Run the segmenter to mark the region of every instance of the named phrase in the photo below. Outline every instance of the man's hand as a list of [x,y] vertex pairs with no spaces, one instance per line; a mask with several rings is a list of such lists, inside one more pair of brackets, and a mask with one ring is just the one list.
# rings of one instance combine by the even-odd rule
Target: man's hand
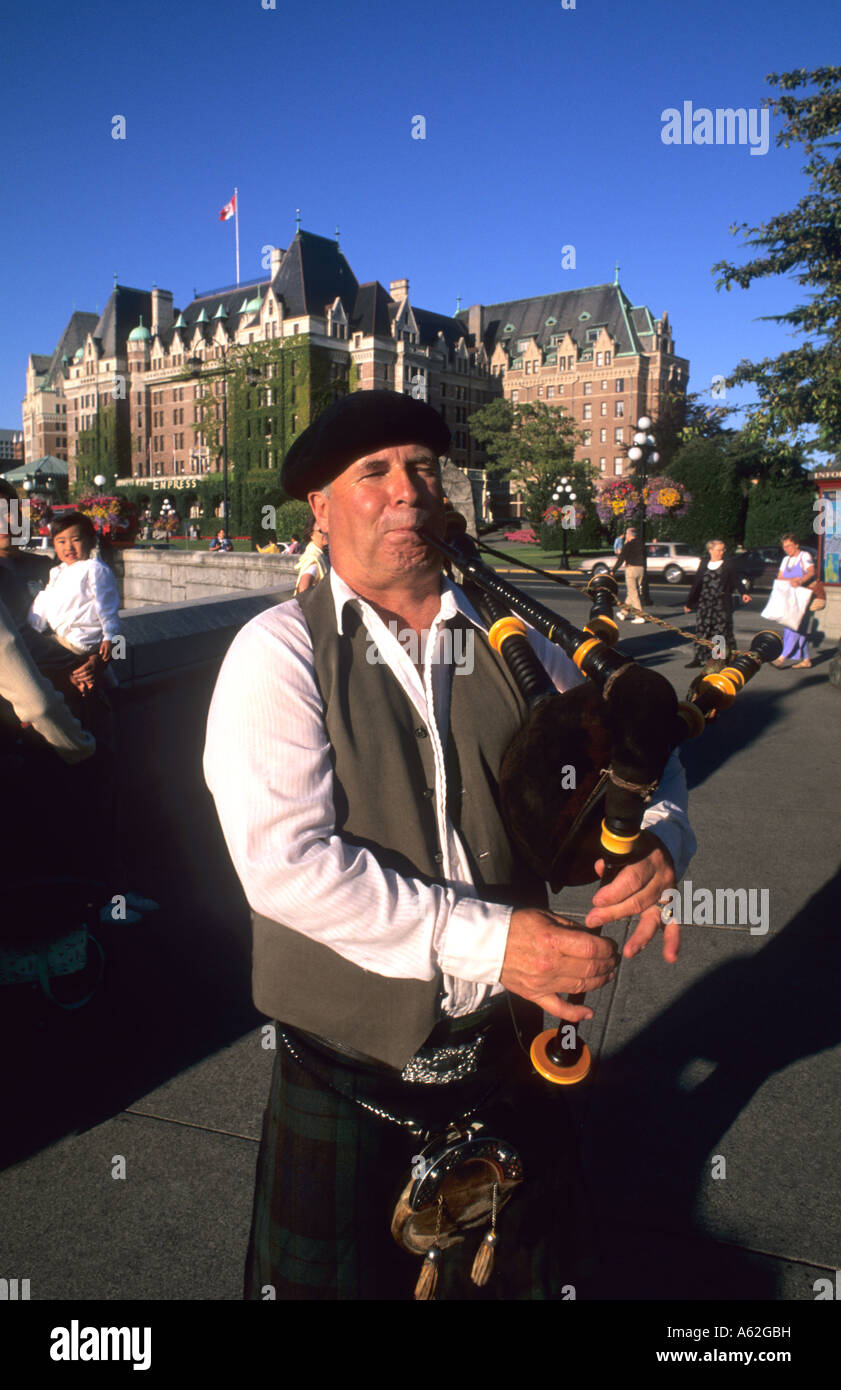
[[[641,918],[622,952],[627,959],[633,957],[649,943],[663,924],[659,904],[665,890],[674,886],[676,882],[672,858],[660,841],[651,832],[643,831],[639,843],[645,857],[638,859],[620,872],[614,881],[598,890],[593,899],[593,909],[585,919],[586,927],[593,928],[639,913]],[[672,921],[664,926],[663,958],[671,963],[677,960],[680,941],[680,928],[678,922]],[[598,860],[595,865],[596,874],[600,876],[604,868],[604,860]]]
[[98,653],[103,663],[107,664],[110,661],[113,644],[109,639],[103,639],[99,646]]
[[561,915],[538,909],[518,909],[512,914],[500,981],[510,991],[541,1006],[548,1014],[574,1023],[593,1017],[593,1011],[586,1006],[572,1005],[559,997],[561,993],[581,993],[600,988],[610,980],[618,960],[615,944],[609,939],[594,936],[588,931],[573,927]]
[[94,653],[83,663],[72,670],[69,678],[72,684],[83,694],[88,693],[93,687],[97,670],[97,653]]

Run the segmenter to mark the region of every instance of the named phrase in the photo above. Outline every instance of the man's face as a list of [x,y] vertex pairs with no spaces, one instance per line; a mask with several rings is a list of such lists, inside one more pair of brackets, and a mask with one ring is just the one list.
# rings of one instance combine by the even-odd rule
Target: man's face
[[387,589],[408,579],[438,574],[441,567],[440,557],[417,534],[423,528],[436,535],[444,535],[444,503],[438,458],[425,446],[410,444],[385,448],[355,461],[331,483],[329,497],[320,491],[309,495],[317,526],[327,534],[332,564],[352,588]]
[[73,525],[56,535],[53,542],[58,560],[69,565],[88,558],[91,548],[87,539],[78,525]]

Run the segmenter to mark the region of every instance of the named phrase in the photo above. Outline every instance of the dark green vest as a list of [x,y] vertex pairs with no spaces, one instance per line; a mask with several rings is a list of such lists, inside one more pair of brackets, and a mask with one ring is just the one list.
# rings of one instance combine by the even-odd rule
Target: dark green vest
[[[337,633],[332,587],[326,580],[298,598],[313,639],[315,677],[324,707],[334,772],[336,831],[345,843],[369,848],[382,866],[426,883],[441,882],[441,857],[434,803],[434,758],[430,739],[416,710],[386,665],[368,659],[373,646],[355,606],[345,605],[342,636]],[[318,941],[254,913],[253,989],[256,1006],[267,1015],[401,1068],[423,1043],[440,1017],[441,974],[428,981],[385,977],[355,965]],[[497,772],[506,749],[525,718],[525,706],[508,671],[479,632],[460,615],[447,626],[461,626],[473,644],[474,668],[470,675],[452,672],[446,764],[448,811],[466,849],[477,893],[483,900],[520,905],[545,905],[545,886],[515,859],[498,811]],[[321,909],[316,897],[313,903],[314,919]],[[366,923],[356,923],[362,936]]]

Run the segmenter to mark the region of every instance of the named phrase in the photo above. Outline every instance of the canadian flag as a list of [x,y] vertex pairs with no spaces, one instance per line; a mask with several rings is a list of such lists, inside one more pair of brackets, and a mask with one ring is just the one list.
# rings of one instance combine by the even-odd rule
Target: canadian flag
[[236,210],[236,192],[231,200],[224,206],[219,215],[219,220],[225,221],[235,216]]

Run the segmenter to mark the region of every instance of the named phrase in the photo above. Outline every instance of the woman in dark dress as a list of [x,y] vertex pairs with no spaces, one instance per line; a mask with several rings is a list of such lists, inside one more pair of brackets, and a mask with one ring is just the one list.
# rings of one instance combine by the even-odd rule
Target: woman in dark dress
[[[725,543],[719,540],[707,541],[708,554],[701,564],[689,592],[684,611],[688,612],[697,607],[696,637],[712,641],[723,638],[726,644],[725,660],[729,658],[735,644],[733,628],[733,610],[736,592],[740,590],[742,603],[749,603],[751,599],[747,582],[737,571],[732,559],[725,559]],[[687,664],[687,669],[702,666],[709,658],[708,649],[696,643],[693,659]]]

